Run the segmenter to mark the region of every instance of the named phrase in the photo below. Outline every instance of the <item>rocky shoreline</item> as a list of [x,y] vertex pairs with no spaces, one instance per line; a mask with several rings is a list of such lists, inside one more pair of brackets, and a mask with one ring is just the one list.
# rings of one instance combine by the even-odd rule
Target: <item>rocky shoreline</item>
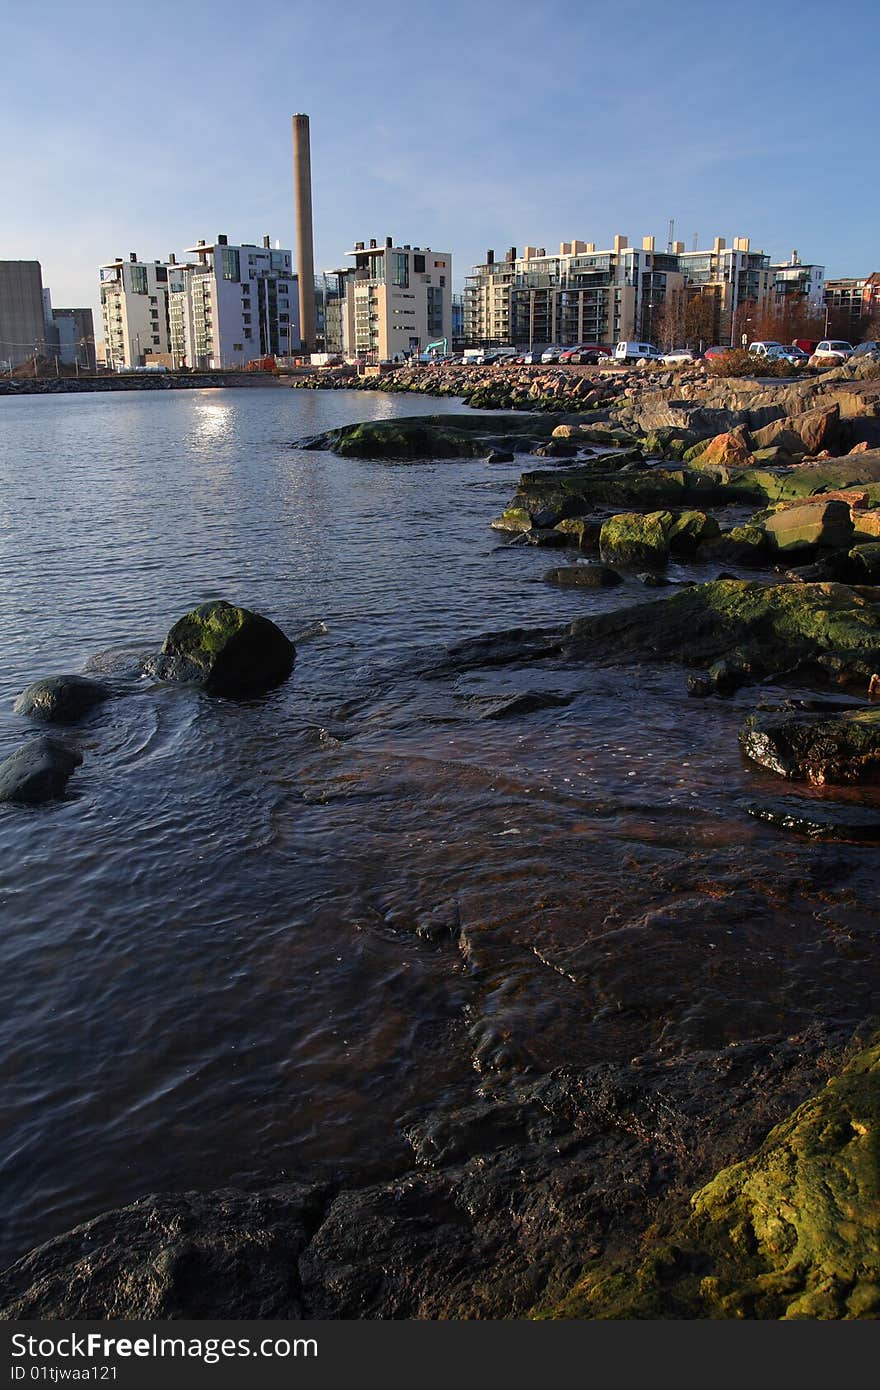
[[[619,929],[644,940],[645,958],[625,980],[630,1016],[614,1053],[600,1054],[584,1021],[585,1001],[620,998],[614,930],[570,952],[554,938],[552,901],[501,946],[452,905],[413,919],[411,930],[488,982],[498,971],[498,952],[538,954],[556,973],[559,1007],[571,1021],[571,1058],[547,1070],[519,1063],[502,1026],[474,1060],[485,1080],[469,1110],[416,1115],[407,1132],[414,1163],[404,1174],[364,1173],[362,1184],[293,1181],[262,1190],[148,1196],[46,1243],[0,1275],[0,1307],[5,1318],[510,1318],[875,1318],[880,1315],[877,1008],[876,927],[826,930],[809,910],[772,940],[757,939],[739,987],[757,1012],[754,1026],[735,1041],[706,1029],[694,1049],[658,1045],[656,1029],[677,1005],[652,993],[650,951],[679,955],[690,941],[723,973],[724,940],[749,931],[749,907],[718,883],[709,922],[704,899],[678,885],[676,898]],[[619,373],[600,391],[541,374],[529,416],[429,416],[342,428],[301,444],[402,467],[419,459],[535,456],[545,465],[523,473],[511,503],[493,524],[508,545],[568,549],[572,562],[548,569],[547,582],[589,587],[640,576],[646,601],[575,618],[567,626],[491,633],[447,649],[418,673],[428,681],[480,670],[621,666],[630,674],[654,664],[674,667],[696,701],[742,700],[739,746],[760,774],[754,801],[740,808],[796,840],[830,839],[873,856],[880,841],[880,809],[860,792],[880,779],[880,379],[839,369],[803,381],[707,381],[694,373]],[[821,981],[839,977],[836,1006],[791,1029],[779,997],[762,1003],[769,951],[784,988],[809,1002]],[[806,875],[821,896],[846,872],[833,858],[779,865],[780,877]],[[518,377],[503,376],[509,404],[487,400],[488,381],[476,382],[469,402],[517,410]],[[710,580],[669,579],[670,566],[714,566]],[[774,798],[768,788],[791,783],[831,795]],[[435,394],[459,379],[444,373]]]
[[14,397],[34,395],[50,395],[74,393],[173,390],[187,390],[236,387],[247,387],[283,384],[280,378],[271,373],[218,372],[200,373],[145,372],[138,375],[132,374],[68,377],[0,377],[0,396]]

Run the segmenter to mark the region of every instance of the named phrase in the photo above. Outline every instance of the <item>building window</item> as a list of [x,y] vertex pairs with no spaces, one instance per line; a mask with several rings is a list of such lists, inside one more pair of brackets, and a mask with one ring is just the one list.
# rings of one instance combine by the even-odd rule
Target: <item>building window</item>
[[426,259],[423,254],[414,254],[413,261],[413,269],[415,273],[425,273]]
[[231,248],[227,246],[221,248],[222,275],[224,280],[238,283],[240,279],[240,263],[239,252],[237,248]]
[[405,289],[409,289],[409,255],[404,252],[394,252],[392,258],[392,286]]

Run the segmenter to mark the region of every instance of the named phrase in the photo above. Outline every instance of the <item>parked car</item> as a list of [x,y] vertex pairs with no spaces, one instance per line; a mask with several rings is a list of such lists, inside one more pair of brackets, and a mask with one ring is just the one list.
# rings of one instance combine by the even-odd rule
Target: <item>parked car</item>
[[541,353],[541,362],[545,364],[558,362],[563,349],[557,346],[550,346]]
[[622,341],[616,344],[613,356],[615,361],[622,362],[636,362],[641,360],[652,361],[662,361],[663,355],[661,351],[652,344],[634,341]]
[[826,340],[819,341],[813,355],[813,359],[819,359],[819,364],[826,364],[841,363],[848,360],[853,354],[854,349],[850,343],[843,340]]
[[857,345],[853,352],[853,358],[870,357],[875,357],[880,356],[880,341],[867,341]]
[[800,348],[794,345],[786,346],[771,346],[766,355],[767,359],[777,361],[782,360],[787,361],[795,366],[802,367],[807,366],[809,362],[809,355]]
[[694,350],[686,348],[678,348],[665,353],[662,358],[664,365],[671,366],[680,366],[691,365],[698,359],[698,355]]
[[818,340],[802,338],[794,339],[792,345],[800,348],[808,356],[812,355],[818,345]]
[[523,363],[527,365],[541,365],[543,354],[542,350],[533,350],[523,355]]
[[570,360],[572,364],[585,365],[595,365],[602,361],[611,359],[611,354],[608,349],[599,345],[584,345],[572,354]]
[[722,357],[733,350],[731,347],[722,345],[713,345],[706,349],[703,355],[705,359],[710,360]]

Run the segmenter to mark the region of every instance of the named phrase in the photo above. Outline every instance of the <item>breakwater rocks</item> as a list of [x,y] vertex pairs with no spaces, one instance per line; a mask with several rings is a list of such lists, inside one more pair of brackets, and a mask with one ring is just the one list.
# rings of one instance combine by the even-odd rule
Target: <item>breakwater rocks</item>
[[825,371],[804,373],[793,379],[770,381],[759,376],[760,362],[754,364],[755,377],[717,378],[702,364],[681,368],[607,366],[591,367],[522,366],[510,364],[494,364],[482,367],[459,364],[404,366],[371,375],[357,375],[351,367],[300,372],[289,382],[293,388],[311,390],[357,390],[458,397],[471,406],[488,409],[564,412],[621,408],[634,401],[686,400],[707,394],[723,399],[766,389],[810,392],[880,378],[880,364],[867,358],[854,366],[847,364]]
[[213,388],[272,386],[283,384],[280,378],[271,373],[221,372],[145,372],[128,374],[109,373],[95,376],[67,377],[0,377],[0,396],[46,395],[72,393],[166,390],[197,390]]

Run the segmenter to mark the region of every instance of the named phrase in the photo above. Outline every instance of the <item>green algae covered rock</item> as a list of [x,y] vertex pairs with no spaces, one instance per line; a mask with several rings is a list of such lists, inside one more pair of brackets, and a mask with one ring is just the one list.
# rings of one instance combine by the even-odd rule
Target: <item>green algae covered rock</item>
[[646,514],[627,512],[615,515],[604,522],[600,533],[599,548],[602,560],[609,564],[618,563],[631,566],[664,566],[668,557],[667,530],[673,519],[670,512],[654,512]]
[[678,591],[669,599],[574,620],[570,630],[569,647],[573,656],[600,657],[603,661],[662,660],[705,666],[736,651],[747,659],[756,676],[795,670],[826,680],[863,685],[880,667],[880,603],[842,583],[771,584],[729,578]]
[[295,646],[276,625],[260,614],[218,600],[200,606],[185,615],[170,629],[160,654],[146,664],[146,673],[168,681],[198,684],[211,693],[226,695],[245,695],[264,690],[286,678],[294,666]]
[[629,1269],[594,1266],[562,1302],[541,1316],[610,1319],[692,1318],[797,1320],[879,1318],[880,1309],[880,1040],[876,1040],[815,1095],[774,1128],[756,1154],[722,1171],[692,1197],[689,1213],[666,1233],[650,1232],[646,1257]]

